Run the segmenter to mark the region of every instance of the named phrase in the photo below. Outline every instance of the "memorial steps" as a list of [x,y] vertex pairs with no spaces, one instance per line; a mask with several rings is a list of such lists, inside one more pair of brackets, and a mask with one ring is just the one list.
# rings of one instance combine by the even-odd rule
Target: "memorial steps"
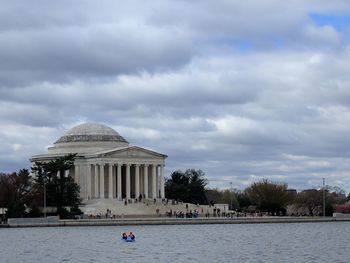
[[198,210],[200,214],[208,211],[212,213],[213,207],[210,208],[206,205],[202,205],[198,206],[193,204],[180,203],[175,205],[169,203],[164,205],[159,199],[155,204],[153,200],[147,200],[143,202],[132,202],[125,205],[125,202],[114,199],[92,199],[85,202],[80,208],[85,215],[91,215],[95,216],[101,214],[103,218],[110,209],[112,217],[114,215],[118,217],[123,216],[155,216],[160,215],[164,216],[168,212],[179,212],[181,211],[185,213],[191,210]]

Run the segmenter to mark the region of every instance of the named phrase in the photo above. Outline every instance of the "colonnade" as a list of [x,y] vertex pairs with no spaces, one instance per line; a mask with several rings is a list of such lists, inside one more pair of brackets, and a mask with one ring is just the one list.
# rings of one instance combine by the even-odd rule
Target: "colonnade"
[[[82,198],[89,199],[105,199],[105,198],[121,200],[125,198],[128,200],[134,198],[164,198],[164,164],[144,164],[122,163],[104,163],[100,163],[84,165],[75,165],[75,176],[75,180],[85,191]],[[82,170],[86,170],[86,178],[85,182],[82,182]]]

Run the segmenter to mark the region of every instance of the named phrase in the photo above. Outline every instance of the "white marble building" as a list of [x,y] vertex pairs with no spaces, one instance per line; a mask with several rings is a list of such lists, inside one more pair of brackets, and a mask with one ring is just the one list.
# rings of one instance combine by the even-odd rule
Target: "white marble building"
[[45,161],[62,156],[69,153],[78,153],[73,167],[69,173],[80,186],[80,192],[83,200],[100,199],[119,199],[117,200],[137,198],[141,195],[146,198],[164,198],[164,168],[166,155],[136,146],[130,146],[128,142],[113,129],[105,125],[92,123],[85,123],[72,128],[56,141],[53,146],[48,148],[48,154],[36,155],[29,160],[33,163],[37,161]]

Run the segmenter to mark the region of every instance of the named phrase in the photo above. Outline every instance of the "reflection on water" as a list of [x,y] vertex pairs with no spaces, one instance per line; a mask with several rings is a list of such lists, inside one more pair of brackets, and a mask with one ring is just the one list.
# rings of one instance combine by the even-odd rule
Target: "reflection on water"
[[[111,262],[231,262],[350,262],[350,223],[346,222],[338,223],[315,223],[224,225],[192,225],[156,226],[81,227],[29,228],[0,229],[0,262]],[[136,235],[136,242],[128,243],[121,240],[121,234],[125,231],[133,231]]]

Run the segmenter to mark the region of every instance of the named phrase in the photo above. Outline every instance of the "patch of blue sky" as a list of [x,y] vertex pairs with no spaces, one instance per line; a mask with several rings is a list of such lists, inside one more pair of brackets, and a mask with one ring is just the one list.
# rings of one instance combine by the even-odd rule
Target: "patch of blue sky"
[[348,27],[350,27],[350,14],[346,15],[325,14],[314,13],[310,13],[309,16],[312,20],[317,26],[324,26],[328,25],[334,27],[337,31],[341,31]]
[[270,40],[276,49],[277,48],[282,48],[286,46],[287,40],[285,38],[276,36],[277,37],[271,37],[271,40]]
[[253,50],[254,48],[254,44],[252,42],[244,40],[235,40],[231,41],[232,46],[233,46],[237,49],[242,52],[249,52]]
[[241,39],[226,37],[228,38],[220,38],[209,41],[204,41],[196,43],[196,45],[198,48],[198,52],[202,54],[208,55],[209,54],[217,54],[238,53],[250,53],[255,51],[256,50],[256,46],[253,42],[246,40],[241,40]]
[[255,48],[255,47],[254,43],[248,40],[241,39],[235,38],[223,38],[219,40],[217,44],[225,46],[237,51],[242,52],[250,52],[254,50]]

